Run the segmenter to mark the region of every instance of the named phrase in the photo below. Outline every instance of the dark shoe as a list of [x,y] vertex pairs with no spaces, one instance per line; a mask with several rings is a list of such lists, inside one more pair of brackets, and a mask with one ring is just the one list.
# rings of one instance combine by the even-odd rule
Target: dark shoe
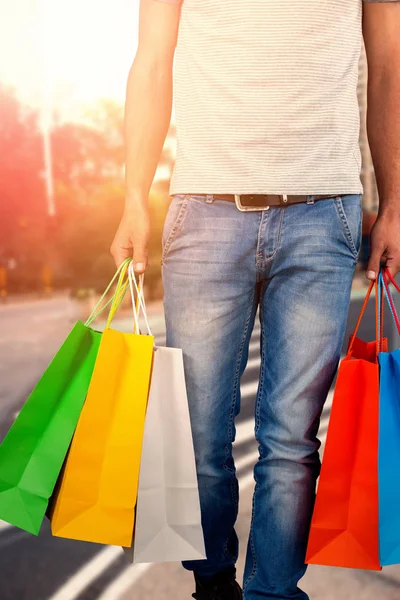
[[195,600],[243,600],[243,596],[241,588],[235,579],[235,570],[229,570],[216,575],[210,580],[201,580],[195,573],[196,588],[196,592],[192,595]]

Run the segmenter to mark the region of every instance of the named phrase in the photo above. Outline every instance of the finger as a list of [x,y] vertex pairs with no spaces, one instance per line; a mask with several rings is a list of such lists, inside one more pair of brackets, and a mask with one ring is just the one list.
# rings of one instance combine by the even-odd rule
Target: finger
[[133,261],[134,269],[135,273],[140,274],[144,273],[147,266],[148,260],[147,245],[144,239],[134,241]]
[[372,249],[371,254],[369,259],[366,273],[366,277],[370,280],[374,280],[377,278],[380,268],[380,264],[384,248],[381,246],[376,245],[375,248],[373,245]]
[[396,259],[393,257],[391,257],[387,259],[386,266],[388,272],[389,272],[393,279],[397,276],[396,275],[400,272],[400,257]]
[[110,251],[112,256],[118,269],[122,263],[128,258],[132,257],[133,252],[132,248],[128,248],[121,246],[117,244],[113,244]]

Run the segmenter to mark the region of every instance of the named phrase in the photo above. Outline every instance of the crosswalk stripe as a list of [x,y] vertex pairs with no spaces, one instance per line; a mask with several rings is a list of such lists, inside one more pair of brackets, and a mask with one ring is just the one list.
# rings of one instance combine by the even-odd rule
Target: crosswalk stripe
[[[131,587],[137,583],[144,573],[148,571],[156,563],[149,563],[145,564],[135,564],[131,565],[124,570],[121,575],[112,582],[98,599],[99,600],[120,600],[124,592],[128,591]],[[253,481],[254,484],[253,473],[247,474],[239,479],[239,487],[243,490],[250,486]]]
[[246,442],[251,440],[249,439],[255,439],[254,432],[254,419],[250,418],[240,422],[236,426],[236,436],[235,445]]
[[[75,600],[79,594],[101,575],[121,554],[121,549],[117,547],[106,547],[80,569],[54,594],[47,600]],[[139,578],[151,567],[152,563],[143,565],[139,564],[131,565],[124,570],[120,576],[116,578],[104,592],[98,600],[119,600],[124,591],[136,583]],[[248,419],[237,424],[236,429],[236,445],[254,439],[254,419]],[[236,460],[236,469],[243,469],[255,463],[257,459],[257,454],[253,452]],[[256,393],[258,381],[241,385],[242,397],[245,398]],[[239,478],[239,485],[242,490],[255,483],[252,470]],[[7,523],[0,521],[0,531],[12,527]],[[326,405],[331,405],[333,390],[328,395]],[[328,420],[328,416],[321,424]]]
[[246,369],[252,369],[258,367],[260,367],[260,356],[256,356],[256,357],[248,359],[247,366],[246,364]]
[[258,458],[258,453],[251,452],[240,458],[235,460],[235,466],[237,471],[238,471],[245,468],[255,464]]
[[153,563],[148,563],[146,564],[136,564],[128,566],[106,589],[98,599],[99,600],[116,600],[121,598],[122,594],[135,584],[143,574],[153,566]]
[[[101,575],[121,554],[121,549],[116,547],[106,547],[71,577],[49,600],[75,600],[83,590]],[[105,590],[98,600],[119,600],[124,592],[135,584],[144,573],[153,566],[153,562],[146,564],[136,564],[128,566]],[[236,427],[236,445],[254,439],[254,419],[248,419],[238,423]],[[241,385],[241,395],[244,400],[255,395],[258,387],[258,379]],[[236,469],[245,469],[257,461],[257,454],[253,452],[236,460]],[[242,490],[254,483],[253,474],[252,470],[239,478],[239,485]],[[253,368],[259,366],[260,358],[256,357],[248,360],[247,368]],[[331,401],[332,392],[330,392],[327,403]],[[250,344],[250,349],[259,343]],[[0,530],[2,523],[0,521]]]
[[75,600],[86,587],[100,576],[102,572],[106,570],[121,554],[122,550],[118,547],[106,547],[97,554],[71,577],[64,585],[60,587],[56,593],[51,596],[48,600]]
[[241,491],[245,489],[251,485],[255,484],[253,473],[253,471],[251,471],[251,472],[247,474],[240,478],[239,479],[239,490]]
[[242,399],[245,399],[253,396],[257,393],[258,385],[258,379],[256,379],[256,380],[242,384],[241,385],[240,390],[241,388],[241,395]]
[[[149,563],[144,565],[140,564],[131,565],[124,570],[121,575],[114,580],[99,598],[98,600],[120,600],[124,592],[137,583],[141,576],[155,564]],[[254,464],[258,457],[257,453],[253,452],[236,460],[235,465],[237,470],[246,468]],[[253,433],[254,424],[252,419],[249,419],[244,422],[239,424],[239,435],[236,442],[240,443],[244,441],[243,437],[248,436],[249,432]],[[239,478],[239,484],[240,490],[244,490],[254,484],[253,468],[252,470]],[[330,391],[327,402],[331,401],[332,393]]]

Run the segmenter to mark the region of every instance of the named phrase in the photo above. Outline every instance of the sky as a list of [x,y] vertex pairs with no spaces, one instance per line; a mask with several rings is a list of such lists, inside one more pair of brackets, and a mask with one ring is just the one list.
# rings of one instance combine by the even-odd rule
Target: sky
[[137,43],[139,0],[0,0],[0,82],[14,86],[20,98],[32,105],[54,105],[66,114],[73,113],[76,108],[102,97],[110,98],[123,102],[128,71],[136,52]]

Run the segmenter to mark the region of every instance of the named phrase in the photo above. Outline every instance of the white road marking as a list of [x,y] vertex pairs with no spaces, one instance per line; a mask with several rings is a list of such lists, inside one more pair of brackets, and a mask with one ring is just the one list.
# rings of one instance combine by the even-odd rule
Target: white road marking
[[[49,600],[75,600],[83,590],[101,575],[121,554],[122,550],[117,547],[107,547],[75,573]],[[130,588],[152,567],[153,563],[137,564],[129,565],[104,591],[98,600],[119,600],[124,593]],[[254,439],[254,419],[250,418],[237,424],[236,429],[236,445]],[[256,395],[258,384],[257,380],[241,385],[241,393],[242,399]],[[257,454],[253,452],[236,460],[236,468],[241,469],[251,466],[257,459]],[[253,470],[239,479],[240,489],[244,489],[254,484]],[[251,368],[260,364],[260,357],[248,360],[247,368]],[[327,404],[331,403],[332,391],[327,398]]]
[[255,439],[254,432],[254,419],[250,418],[240,422],[236,426],[236,436],[235,445],[237,445],[246,442],[251,440],[249,439]]
[[[256,367],[260,367],[261,361],[260,356],[255,356],[255,357],[248,359],[248,361],[246,365],[246,369],[251,369]],[[250,347],[251,350],[253,345],[254,346],[257,344],[251,344]],[[257,346],[258,348],[258,343]]]
[[243,490],[250,486],[255,484],[253,473],[253,471],[251,471],[251,472],[247,474],[239,479],[239,490]]
[[[152,567],[154,563],[136,564],[131,565],[124,570],[120,576],[115,579],[97,600],[120,600],[125,592],[138,582],[142,575]],[[251,418],[238,425],[239,431],[237,442],[242,443],[245,436],[253,435],[254,424]],[[257,455],[253,452],[235,461],[237,470],[254,464],[257,459]],[[244,490],[249,487],[255,485],[253,470],[239,478],[239,484],[240,490]],[[327,403],[331,401],[333,393],[331,391],[328,396]]]
[[241,398],[242,400],[246,398],[253,397],[255,397],[258,387],[258,379],[247,383],[241,384]]
[[253,466],[258,459],[258,454],[259,453],[251,452],[240,458],[235,460],[235,464],[236,470],[240,470],[250,466]]
[[99,600],[116,600],[120,598],[124,592],[137,583],[137,582],[153,565],[153,563],[148,563],[146,564],[133,564],[126,568],[106,589],[98,599]]
[[0,520],[0,533],[3,530],[13,527],[10,524],[4,521]]
[[[138,581],[155,563],[148,563],[146,564],[135,564],[131,565],[124,570],[121,575],[114,580],[105,590],[98,600],[120,600],[123,594],[135,585]],[[239,479],[239,486],[242,491],[254,483],[253,472],[247,474]]]
[[110,546],[106,547],[97,554],[71,577],[56,593],[49,598],[49,600],[75,600],[88,585],[99,577],[122,553],[122,548]]
[[[124,570],[120,576],[115,579],[98,599],[99,600],[120,600],[123,594],[134,585],[136,584],[141,577],[145,573],[155,564],[153,563],[146,564],[137,564],[131,565]],[[254,484],[253,471],[239,479],[240,490],[244,490]],[[255,459],[253,455],[251,459]]]

